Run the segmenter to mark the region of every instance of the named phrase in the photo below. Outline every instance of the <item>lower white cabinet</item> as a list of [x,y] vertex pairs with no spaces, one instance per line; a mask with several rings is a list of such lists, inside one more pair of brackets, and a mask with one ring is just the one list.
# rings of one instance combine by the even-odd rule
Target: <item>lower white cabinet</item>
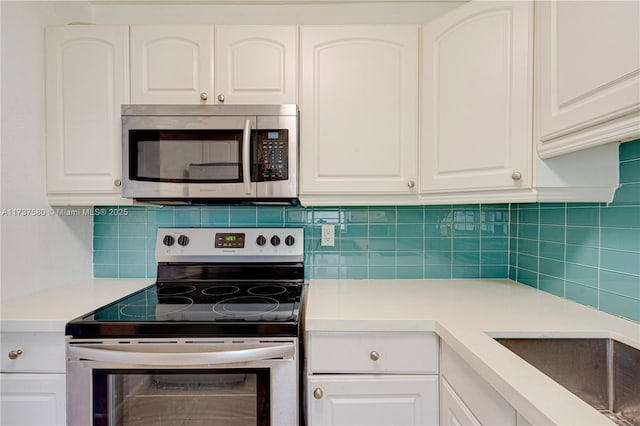
[[487,382],[449,346],[442,341],[440,358],[441,366],[440,392],[441,394],[440,407],[441,425],[517,425],[517,414],[515,409]]
[[434,333],[404,332],[309,332],[307,338],[306,383],[306,419],[309,426],[381,426],[438,425],[438,338]]
[[480,423],[451,386],[443,377],[440,382],[440,425],[445,426],[480,426]]
[[62,373],[47,374],[1,373],[0,378],[0,392],[1,408],[0,423],[4,426],[25,426],[29,425],[38,426],[61,426],[66,425],[65,401],[66,375]]
[[437,425],[438,375],[317,375],[309,377],[308,388],[311,396],[308,400],[308,424],[315,426],[323,425],[344,426],[396,426]]
[[442,340],[440,355],[439,420],[441,426],[461,426],[500,425],[529,426],[533,424],[519,413],[486,381],[448,345]]
[[63,333],[45,332],[2,332],[0,336],[1,345],[0,404],[0,424],[4,426],[25,426],[29,425],[46,426],[61,426],[66,424],[66,376],[65,337]]

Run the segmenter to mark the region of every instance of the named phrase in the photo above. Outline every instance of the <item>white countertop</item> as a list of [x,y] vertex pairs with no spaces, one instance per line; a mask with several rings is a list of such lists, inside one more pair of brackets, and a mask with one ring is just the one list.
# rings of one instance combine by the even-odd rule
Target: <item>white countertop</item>
[[640,324],[602,312],[508,280],[311,280],[308,286],[305,331],[434,331],[461,356],[520,413],[533,424],[588,425],[613,425],[610,421],[577,397],[492,339],[492,337],[609,337],[640,349]]
[[[640,325],[508,280],[311,280],[308,288],[305,327],[307,331],[434,331],[456,351],[520,413],[533,424],[588,425],[613,424],[581,400],[494,341],[491,337],[610,337],[640,349]],[[0,308],[0,329],[4,332],[63,332],[68,321],[152,284],[153,279],[93,279],[2,304]]]
[[68,321],[150,285],[154,283],[153,279],[101,279],[88,280],[80,283],[50,290],[27,297],[4,303],[0,307],[0,331],[5,332],[57,332],[64,333],[65,325]]

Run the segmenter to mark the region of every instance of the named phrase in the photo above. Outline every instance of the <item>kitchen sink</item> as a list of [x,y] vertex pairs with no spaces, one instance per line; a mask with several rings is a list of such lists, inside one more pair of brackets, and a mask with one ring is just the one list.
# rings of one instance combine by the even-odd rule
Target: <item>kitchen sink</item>
[[496,340],[520,357],[582,399],[618,425],[631,426],[640,426],[640,350],[611,339],[522,338],[497,338]]

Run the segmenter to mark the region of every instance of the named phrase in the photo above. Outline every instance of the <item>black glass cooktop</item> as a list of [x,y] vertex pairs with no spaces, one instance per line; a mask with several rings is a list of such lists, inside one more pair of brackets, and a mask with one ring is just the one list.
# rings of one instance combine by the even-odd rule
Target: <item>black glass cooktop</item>
[[176,279],[176,271],[158,273],[164,280],[69,322],[66,327],[66,334],[76,338],[143,337],[273,336],[297,336],[299,316],[303,290],[303,280],[297,278],[290,281],[278,279],[260,281],[255,279],[226,281],[220,279],[205,268],[197,268],[191,265],[186,272],[182,267],[177,273],[181,278]]
[[170,337],[241,336],[259,336],[263,335],[296,336],[303,287],[301,283],[289,283],[265,284],[229,282],[203,285],[186,283],[174,286],[154,285],[94,311],[67,324],[66,333],[76,338],[119,337],[140,337],[159,336]]

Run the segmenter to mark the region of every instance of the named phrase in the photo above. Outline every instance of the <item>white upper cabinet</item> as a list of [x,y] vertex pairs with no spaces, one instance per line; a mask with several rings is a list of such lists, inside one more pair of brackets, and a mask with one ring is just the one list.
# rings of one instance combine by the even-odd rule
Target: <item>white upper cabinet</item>
[[250,104],[297,104],[298,35],[297,26],[215,26],[215,98],[217,103]]
[[452,192],[519,189],[531,187],[532,182],[531,164],[532,142],[532,25],[533,9],[532,2],[482,2],[469,3],[429,23],[423,28],[422,129],[422,192],[427,194]]
[[46,101],[47,133],[47,190],[51,204],[87,205],[127,203],[120,198],[121,160],[121,127],[120,120],[121,104],[129,103],[129,43],[127,26],[66,26],[46,28]]
[[144,26],[131,26],[131,103],[142,104],[164,103],[169,104],[181,104],[214,103],[213,92],[214,75],[213,50],[213,25],[146,25]]
[[[363,196],[362,203],[378,203],[387,195],[409,195],[417,192],[418,112],[418,28],[411,26],[301,26],[301,201],[313,199],[314,195],[333,195],[331,202],[359,203],[358,196]],[[314,203],[322,203],[320,196]],[[350,195],[341,200],[340,195]]]
[[640,136],[640,4],[637,0],[623,1],[566,1],[546,0],[536,2],[536,115],[538,153],[544,158],[608,142],[626,140]]
[[280,104],[297,102],[297,26],[223,26],[203,25],[177,25],[135,26],[131,27],[131,103],[200,104]]

